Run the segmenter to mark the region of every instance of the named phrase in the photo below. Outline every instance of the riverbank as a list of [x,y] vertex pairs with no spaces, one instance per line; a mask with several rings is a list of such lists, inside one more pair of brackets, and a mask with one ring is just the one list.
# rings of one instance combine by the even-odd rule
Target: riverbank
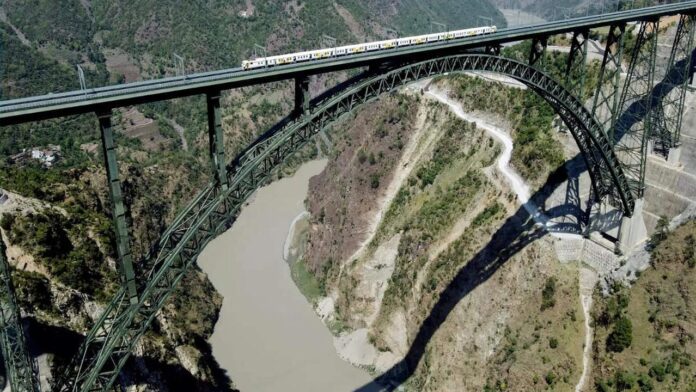
[[244,209],[233,227],[210,243],[198,259],[200,266],[224,298],[219,320],[210,341],[214,356],[242,391],[353,391],[372,380],[367,373],[340,359],[335,352],[332,335],[315,314],[311,306],[292,281],[288,264],[283,260],[285,243],[292,221],[304,211],[304,201],[307,194],[309,179],[323,170],[327,160],[317,160],[303,165],[294,176],[282,179],[259,190]]

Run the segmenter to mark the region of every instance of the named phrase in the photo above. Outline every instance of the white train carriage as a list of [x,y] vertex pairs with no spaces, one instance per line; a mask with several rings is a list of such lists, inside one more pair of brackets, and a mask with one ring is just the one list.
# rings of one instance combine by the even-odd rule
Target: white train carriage
[[387,50],[392,48],[424,44],[463,38],[471,36],[493,33],[497,31],[496,26],[487,26],[477,28],[458,30],[407,37],[380,41],[315,50],[267,57],[263,57],[251,60],[244,60],[241,67],[245,70],[289,64],[313,60],[319,60],[334,57],[363,53],[368,51]]

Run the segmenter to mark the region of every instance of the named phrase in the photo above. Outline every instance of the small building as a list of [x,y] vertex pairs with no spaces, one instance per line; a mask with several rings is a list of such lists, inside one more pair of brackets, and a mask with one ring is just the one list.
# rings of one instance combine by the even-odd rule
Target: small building
[[45,167],[51,167],[57,163],[62,156],[61,153],[61,146],[57,145],[49,145],[46,147],[33,147],[30,149],[23,149],[20,153],[10,156],[9,158],[12,163],[20,165],[25,164],[31,159],[39,161]]

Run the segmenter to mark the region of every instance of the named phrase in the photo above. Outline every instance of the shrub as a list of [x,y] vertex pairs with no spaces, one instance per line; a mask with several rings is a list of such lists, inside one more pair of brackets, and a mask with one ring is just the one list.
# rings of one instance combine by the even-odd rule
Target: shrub
[[615,386],[617,391],[621,391],[630,390],[635,384],[635,377],[631,374],[622,370],[618,370],[615,375]]
[[653,391],[654,388],[652,380],[645,374],[641,374],[637,382],[640,390],[642,392],[648,392]]
[[545,382],[546,381],[548,385],[552,385],[556,382],[557,378],[557,376],[551,371],[550,371],[546,374],[545,378]]
[[554,337],[553,337],[549,339],[549,347],[552,349],[556,349],[558,346],[558,340]]
[[656,226],[654,232],[649,241],[649,247],[653,248],[660,244],[660,243],[666,239],[669,229],[668,231],[669,222],[666,217],[662,216],[658,221]]
[[361,148],[358,152],[358,160],[360,164],[362,164],[367,160],[367,156],[366,152],[362,149]]
[[542,299],[541,310],[543,311],[554,306],[555,304],[555,287],[556,279],[553,277],[548,277],[545,284],[544,288],[542,291]]
[[372,189],[374,189],[378,188],[380,184],[379,175],[377,174],[372,174],[370,177],[370,185]]
[[664,364],[661,362],[655,364],[649,369],[649,373],[650,377],[654,378],[658,381],[660,382],[664,381],[667,374],[667,371]]
[[632,323],[627,317],[623,316],[618,319],[611,334],[608,336],[606,344],[609,351],[617,352],[621,352],[632,344]]

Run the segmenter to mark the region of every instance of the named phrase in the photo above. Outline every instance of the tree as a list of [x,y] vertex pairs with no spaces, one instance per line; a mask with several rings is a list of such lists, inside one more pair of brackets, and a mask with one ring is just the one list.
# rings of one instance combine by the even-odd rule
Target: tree
[[3,214],[0,218],[0,227],[6,231],[8,231],[11,229],[15,219],[14,215],[7,214]]
[[621,352],[632,344],[632,322],[625,316],[623,316],[617,320],[615,324],[614,329],[607,339],[607,350],[615,352]]

